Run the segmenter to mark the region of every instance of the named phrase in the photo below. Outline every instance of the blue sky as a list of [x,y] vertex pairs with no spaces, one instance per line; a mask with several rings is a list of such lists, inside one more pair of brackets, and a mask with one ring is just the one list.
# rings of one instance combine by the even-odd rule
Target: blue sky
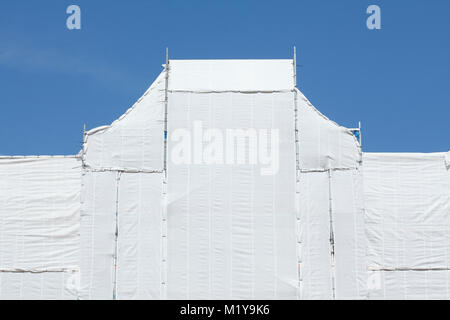
[[[363,0],[269,1],[131,1],[43,0],[39,1],[1,0],[0,5],[0,87],[1,135],[0,154],[76,154],[81,147],[83,123],[89,128],[111,123],[130,107],[158,75],[164,62],[164,50],[168,45],[172,59],[291,58],[293,45],[297,45],[299,87],[317,108],[331,119],[346,127],[354,127],[361,119],[363,126],[363,150],[370,152],[425,152],[446,151],[450,150],[450,0],[368,1]],[[66,8],[71,4],[80,5],[82,12],[82,30],[66,29]],[[372,4],[381,6],[382,30],[366,29],[366,8]]]

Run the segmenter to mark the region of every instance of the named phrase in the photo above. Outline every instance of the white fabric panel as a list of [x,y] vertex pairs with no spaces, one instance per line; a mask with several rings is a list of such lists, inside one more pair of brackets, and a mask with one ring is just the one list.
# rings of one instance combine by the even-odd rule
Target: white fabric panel
[[114,260],[115,246],[116,220],[117,172],[95,172],[85,171],[83,175],[82,198],[81,224],[80,228],[81,234],[81,283],[80,298],[85,299],[112,299],[114,287]]
[[354,135],[346,128],[342,127],[331,121],[323,115],[316,109],[312,105],[301,92],[297,90],[298,97],[297,101],[300,159],[300,168],[308,170],[319,170],[341,168],[356,168],[361,160],[361,154],[359,144]]
[[362,176],[360,170],[339,170],[331,172],[331,192],[335,251],[336,296],[336,299],[363,299],[367,297],[366,244],[364,220]]
[[32,158],[0,159],[0,270],[39,270],[68,268],[73,269],[78,268],[78,254],[80,203],[81,163],[77,158],[61,157],[51,157]]
[[271,92],[285,90],[289,91],[294,89],[294,73],[293,60],[170,60],[169,86],[169,90],[178,91],[205,91],[209,92],[232,91],[266,91]]
[[366,212],[366,224],[369,249],[368,254],[368,269],[415,269],[450,268],[450,173],[445,164],[445,153],[425,154],[379,154],[365,153],[363,158],[364,174],[364,192]]
[[301,173],[300,178],[300,230],[301,252],[300,262],[301,282],[301,299],[333,299],[332,284],[331,255],[330,232],[329,191],[329,183],[328,172],[310,172],[308,173]]
[[163,174],[135,173],[123,173],[120,178],[119,187],[119,202],[118,216],[119,220],[118,245],[117,295],[118,299],[160,299],[161,269],[161,211]]
[[81,162],[74,157],[26,157],[8,158],[0,158],[0,295],[0,299],[48,299],[71,298],[76,297],[76,292],[68,293],[66,286],[67,273],[77,273],[79,268],[79,227],[80,205]]
[[369,272],[369,299],[378,300],[384,299],[391,300],[435,300],[450,299],[450,270],[431,270],[429,271],[375,271]]
[[77,299],[77,292],[79,281],[79,271],[74,271],[72,272],[44,272],[40,273],[20,272],[6,273],[0,272],[0,300],[73,300]]
[[[171,93],[169,99],[169,115],[168,210],[168,299],[297,299],[298,283],[295,229],[295,162],[293,116],[293,93],[265,93],[253,94],[231,93]],[[177,129],[184,129],[193,132],[195,124],[201,123],[204,130],[214,128],[225,135],[226,129],[253,128],[267,133],[267,129],[279,130],[279,149],[270,143],[269,153],[278,151],[279,169],[274,175],[262,175],[261,168],[266,165],[246,163],[242,164],[205,164],[201,158],[195,163],[196,151],[192,155],[192,163],[178,164],[174,162],[174,152],[179,142],[172,140]],[[209,143],[204,141],[199,144],[205,148]],[[247,144],[245,150],[250,151]],[[225,153],[230,149],[224,148]],[[197,151],[198,145],[193,147]]]
[[104,168],[142,170],[152,171],[157,170],[161,171],[163,167],[164,141],[164,106],[165,74],[163,71],[147,91],[136,103],[136,104],[110,126],[93,129],[87,132],[84,148],[85,165],[91,168],[98,169]]

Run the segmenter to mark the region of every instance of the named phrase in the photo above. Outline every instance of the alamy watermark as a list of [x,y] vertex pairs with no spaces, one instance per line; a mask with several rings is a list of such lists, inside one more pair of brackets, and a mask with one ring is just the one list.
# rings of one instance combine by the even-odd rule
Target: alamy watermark
[[66,13],[71,15],[66,19],[66,25],[69,30],[74,30],[74,29],[78,30],[81,29],[81,10],[79,6],[77,5],[71,5],[67,7],[66,12]]
[[245,164],[259,166],[261,175],[276,175],[279,169],[279,129],[236,128],[232,129],[204,128],[202,121],[194,121],[192,128],[179,128],[172,131],[170,138],[171,151],[170,152],[170,161],[177,165],[183,164],[187,165],[194,164],[219,165],[243,165]]
[[366,19],[366,25],[369,30],[377,30],[381,29],[381,10],[379,6],[377,5],[371,5],[367,8],[366,13],[371,15]]

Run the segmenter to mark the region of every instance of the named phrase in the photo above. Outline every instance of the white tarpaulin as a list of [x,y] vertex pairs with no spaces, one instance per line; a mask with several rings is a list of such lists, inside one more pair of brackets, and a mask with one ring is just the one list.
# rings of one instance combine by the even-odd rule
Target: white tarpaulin
[[1,157],[0,162],[0,299],[76,299],[79,272],[79,228],[80,208],[81,162],[74,157]]
[[96,172],[84,171],[83,176],[82,197],[81,220],[80,230],[81,238],[81,272],[80,299],[114,299],[114,293],[115,269],[116,237],[117,187],[118,172]]
[[81,284],[80,299],[160,299],[161,271],[161,235],[162,174],[143,173],[98,172],[85,171],[83,177],[82,209],[81,220]]
[[361,176],[359,170],[337,170],[330,172],[305,172],[300,174],[300,207],[299,236],[301,256],[300,268],[301,272],[301,299],[364,299],[367,295],[366,285],[367,279],[365,260],[366,251],[362,195]]
[[163,71],[135,105],[111,125],[93,129],[85,133],[82,152],[76,157],[0,157],[0,299],[367,299],[450,298],[450,153],[424,154],[364,154],[353,132],[336,124],[320,113],[295,86],[295,62],[291,60],[170,60],[169,72]]
[[294,73],[293,60],[284,60],[170,60],[169,90],[180,91],[211,92],[218,92],[229,91],[246,92],[265,91],[269,92],[280,91],[292,91],[294,87]]
[[367,297],[366,246],[362,184],[362,175],[359,169],[351,170],[340,170],[332,171],[330,177],[331,205],[335,251],[336,299],[363,299]]
[[[294,126],[293,116],[294,104],[293,93],[262,93],[250,94],[226,92],[222,93],[188,93],[176,92],[169,95],[169,132],[168,195],[168,299],[296,299],[298,294],[298,275],[295,228],[295,171]],[[240,151],[226,145],[228,130],[245,130],[246,139],[233,141],[243,142],[244,157],[240,163],[235,153],[227,162],[227,153]],[[190,156],[179,154],[183,141],[180,136],[191,138],[194,150]],[[211,136],[224,144],[211,154]],[[258,156],[252,164],[249,154],[254,151]],[[267,155],[276,154],[276,160],[266,161]],[[279,143],[273,143],[273,139],[279,137]]]
[[300,203],[299,240],[301,243],[300,249],[301,293],[301,299],[333,299],[333,279],[331,263],[330,225],[329,199],[329,181],[328,172],[311,172],[300,174]]
[[305,299],[362,299],[366,297],[365,242],[361,174],[359,169],[361,160],[361,149],[355,137],[347,128],[341,127],[324,116],[313,106],[300,91],[296,90],[299,165],[298,196],[300,221],[299,222],[300,234],[301,268],[301,297]]
[[161,283],[161,264],[162,256],[161,252],[162,226],[162,196],[163,174],[133,173],[123,173],[120,178],[118,192],[118,242],[117,253],[118,257],[117,264],[117,299],[159,299]]
[[164,94],[165,88],[164,73],[163,71],[142,97],[121,117],[109,126],[92,129],[86,133],[84,147],[84,165],[92,169],[132,170],[149,171],[162,171],[163,167],[164,119]]
[[355,136],[346,128],[338,125],[321,114],[306,98],[301,92],[297,90],[297,100],[300,159],[300,167],[304,170],[316,170],[350,168],[357,168],[361,160],[361,150]]
[[448,291],[440,289],[443,281],[448,282],[448,273],[450,262],[450,172],[446,166],[445,153],[423,154],[389,154],[365,153],[363,158],[364,178],[364,193],[368,247],[368,257],[367,266],[369,271],[375,271],[371,277],[370,297],[406,299],[411,298],[447,298]]

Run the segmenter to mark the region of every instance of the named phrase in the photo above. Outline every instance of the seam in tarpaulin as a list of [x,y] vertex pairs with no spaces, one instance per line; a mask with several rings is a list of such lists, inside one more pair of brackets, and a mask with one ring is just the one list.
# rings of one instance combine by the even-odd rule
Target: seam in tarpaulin
[[450,271],[450,267],[432,267],[426,268],[428,267],[417,268],[397,267],[391,267],[393,268],[385,267],[367,267],[368,271],[376,271],[374,272],[381,271],[389,272],[404,271]]
[[167,243],[168,229],[167,222],[168,190],[167,186],[168,178],[168,168],[167,164],[168,154],[168,116],[169,96],[168,92],[170,65],[168,53],[168,49],[166,47],[166,63],[164,66],[164,79],[165,83],[164,92],[164,126],[163,131],[164,138],[163,161],[163,175],[161,217],[161,259],[160,282],[160,299],[167,299],[167,262],[168,256]]
[[[295,142],[296,164],[295,172],[296,176],[295,195],[295,207],[296,219],[295,223],[296,233],[296,237],[297,271],[298,282],[297,293],[297,299],[302,299],[302,255],[301,257],[302,249],[301,229],[300,206],[300,196],[301,198],[300,189],[300,158],[299,141],[298,118],[297,90],[294,90],[294,123],[295,137],[294,135]],[[294,70],[297,68],[294,64]]]
[[4,160],[11,159],[20,159],[31,160],[36,159],[34,160],[41,159],[46,159],[65,158],[79,158],[79,156],[77,155],[37,155],[17,156],[6,156],[0,155],[0,160],[6,159]]
[[167,180],[165,176],[163,177],[162,194],[161,219],[161,241],[160,245],[161,255],[160,285],[160,299],[167,299],[167,260],[168,256],[167,243],[167,235],[168,231],[167,222],[167,213],[168,199],[167,190],[168,192],[167,184]]
[[0,267],[0,273],[30,273],[34,274],[47,273],[72,273],[79,272],[79,268],[77,267],[73,267],[71,268],[58,268],[38,269],[33,269],[15,268],[1,269]]
[[157,173],[164,173],[164,170],[159,170],[139,169],[130,168],[116,167],[102,167],[104,168],[98,167],[92,167],[88,165],[85,165],[85,167],[86,171],[91,172],[111,172],[132,173],[146,173],[150,174]]
[[300,169],[299,171],[302,173],[316,173],[314,172],[321,173],[332,171],[348,171],[359,170],[359,167],[357,166],[355,167],[347,167],[337,168],[339,167],[331,168],[327,168],[309,169]]
[[272,93],[285,93],[294,92],[295,90],[296,89],[275,90],[174,90],[172,89],[167,91],[170,93],[186,93],[199,94],[220,93],[241,93],[246,94],[265,93],[269,94]]

